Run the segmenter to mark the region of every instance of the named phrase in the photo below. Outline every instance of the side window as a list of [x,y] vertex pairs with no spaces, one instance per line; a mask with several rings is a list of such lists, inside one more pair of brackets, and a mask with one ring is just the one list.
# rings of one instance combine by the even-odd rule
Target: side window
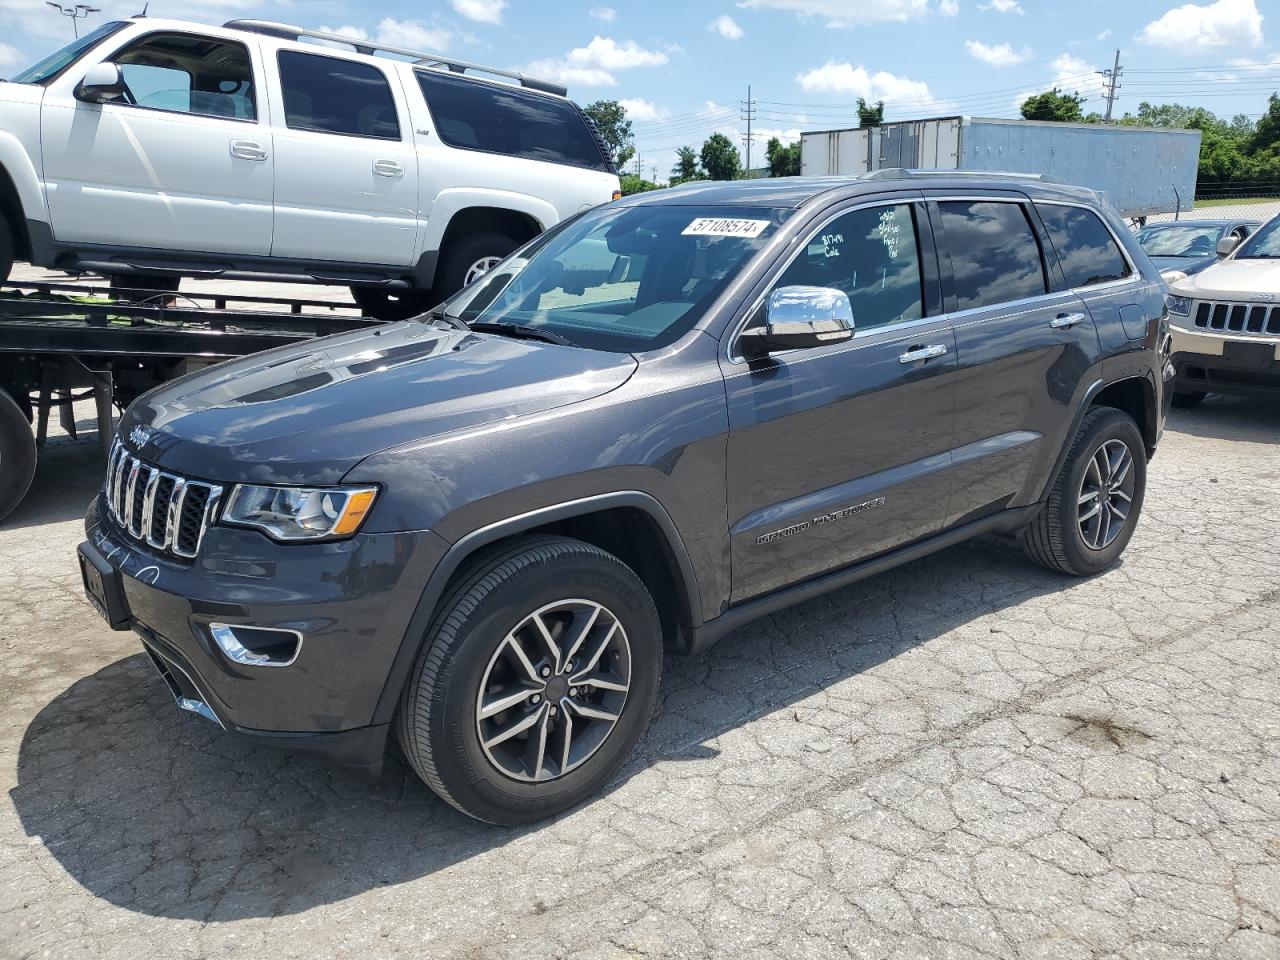
[[1023,207],[1019,203],[996,201],[943,201],[938,204],[941,214],[945,251],[949,256],[953,273],[957,309],[962,310],[1008,302],[1045,294],[1047,286],[1039,244]]
[[1045,226],[1064,272],[1068,286],[1076,288],[1122,279],[1130,275],[1129,265],[1110,232],[1094,213],[1084,208],[1039,202],[1036,207]]
[[833,220],[812,236],[803,251],[786,269],[774,286],[804,285],[836,288],[848,294],[852,306],[856,329],[863,330],[923,317],[922,281],[913,209],[910,203],[859,208]]
[[113,58],[119,67],[126,86],[125,101],[138,106],[197,115],[246,120],[256,120],[254,84],[248,50],[243,44],[187,34],[152,34],[128,46]]
[[295,129],[387,140],[401,140],[400,126],[393,96],[385,74],[372,65],[334,57],[283,50],[277,53],[287,127]]
[[605,171],[608,164],[586,120],[572,103],[551,96],[532,93],[515,88],[456,77],[438,70],[419,70],[417,77],[440,137],[448,146]]

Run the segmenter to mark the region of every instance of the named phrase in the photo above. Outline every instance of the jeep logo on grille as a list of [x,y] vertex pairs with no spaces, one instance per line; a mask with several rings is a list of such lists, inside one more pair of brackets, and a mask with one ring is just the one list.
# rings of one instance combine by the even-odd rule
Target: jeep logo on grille
[[151,438],[152,432],[149,428],[142,425],[135,425],[130,431],[128,437],[132,444],[137,448],[143,447]]

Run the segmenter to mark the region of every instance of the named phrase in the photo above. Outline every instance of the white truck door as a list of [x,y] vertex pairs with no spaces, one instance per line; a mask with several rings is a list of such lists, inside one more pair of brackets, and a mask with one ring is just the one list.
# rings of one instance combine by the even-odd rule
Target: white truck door
[[[58,241],[173,251],[268,255],[272,238],[273,158],[261,87],[262,65],[256,44],[187,32],[164,30],[141,35],[116,52],[87,59],[54,84],[45,97],[41,117],[43,169],[53,233]],[[84,103],[73,92],[86,71],[102,59],[118,64],[126,87],[120,98],[104,103]]]
[[276,189],[273,257],[283,258],[407,266],[416,260],[418,217],[418,159],[414,144],[414,132],[401,85],[378,64],[280,47],[275,52],[281,95],[273,99]]

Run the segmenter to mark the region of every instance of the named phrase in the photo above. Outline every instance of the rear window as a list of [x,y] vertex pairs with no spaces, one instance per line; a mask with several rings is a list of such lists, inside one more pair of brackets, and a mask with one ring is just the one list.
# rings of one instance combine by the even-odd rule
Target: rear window
[[418,80],[441,140],[452,147],[605,171],[610,168],[586,120],[575,105],[563,100],[518,89],[460,78],[435,70],[417,71]]
[[939,203],[946,249],[952,266],[956,309],[965,310],[1014,301],[1045,294],[1047,286],[1039,245],[1023,207],[1018,203],[995,201],[948,201]]
[[394,99],[386,77],[381,70],[371,65],[338,58],[292,51],[279,51],[278,58],[287,126],[296,129],[378,139],[399,140],[401,135]]
[[1129,265],[1112,235],[1096,214],[1084,208],[1037,202],[1036,207],[1048,233],[1069,287],[1078,288],[1122,279],[1130,275]]

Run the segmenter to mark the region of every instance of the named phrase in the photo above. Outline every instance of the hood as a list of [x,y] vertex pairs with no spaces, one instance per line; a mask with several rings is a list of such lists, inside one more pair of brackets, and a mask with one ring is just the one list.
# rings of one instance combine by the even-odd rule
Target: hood
[[135,401],[122,422],[119,435],[144,459],[180,474],[214,481],[301,484],[337,483],[359,460],[388,447],[587,400],[625,384],[637,365],[631,356],[463,331],[409,321],[323,339],[306,341],[218,365],[161,386]]
[[1189,273],[1194,270],[1201,270],[1217,261],[1216,255],[1208,257],[1160,256],[1151,256],[1150,260],[1160,272],[1171,270],[1179,270]]
[[1280,259],[1226,259],[1171,285],[1170,292],[1175,295],[1204,300],[1236,300],[1268,303],[1273,302],[1280,303]]

